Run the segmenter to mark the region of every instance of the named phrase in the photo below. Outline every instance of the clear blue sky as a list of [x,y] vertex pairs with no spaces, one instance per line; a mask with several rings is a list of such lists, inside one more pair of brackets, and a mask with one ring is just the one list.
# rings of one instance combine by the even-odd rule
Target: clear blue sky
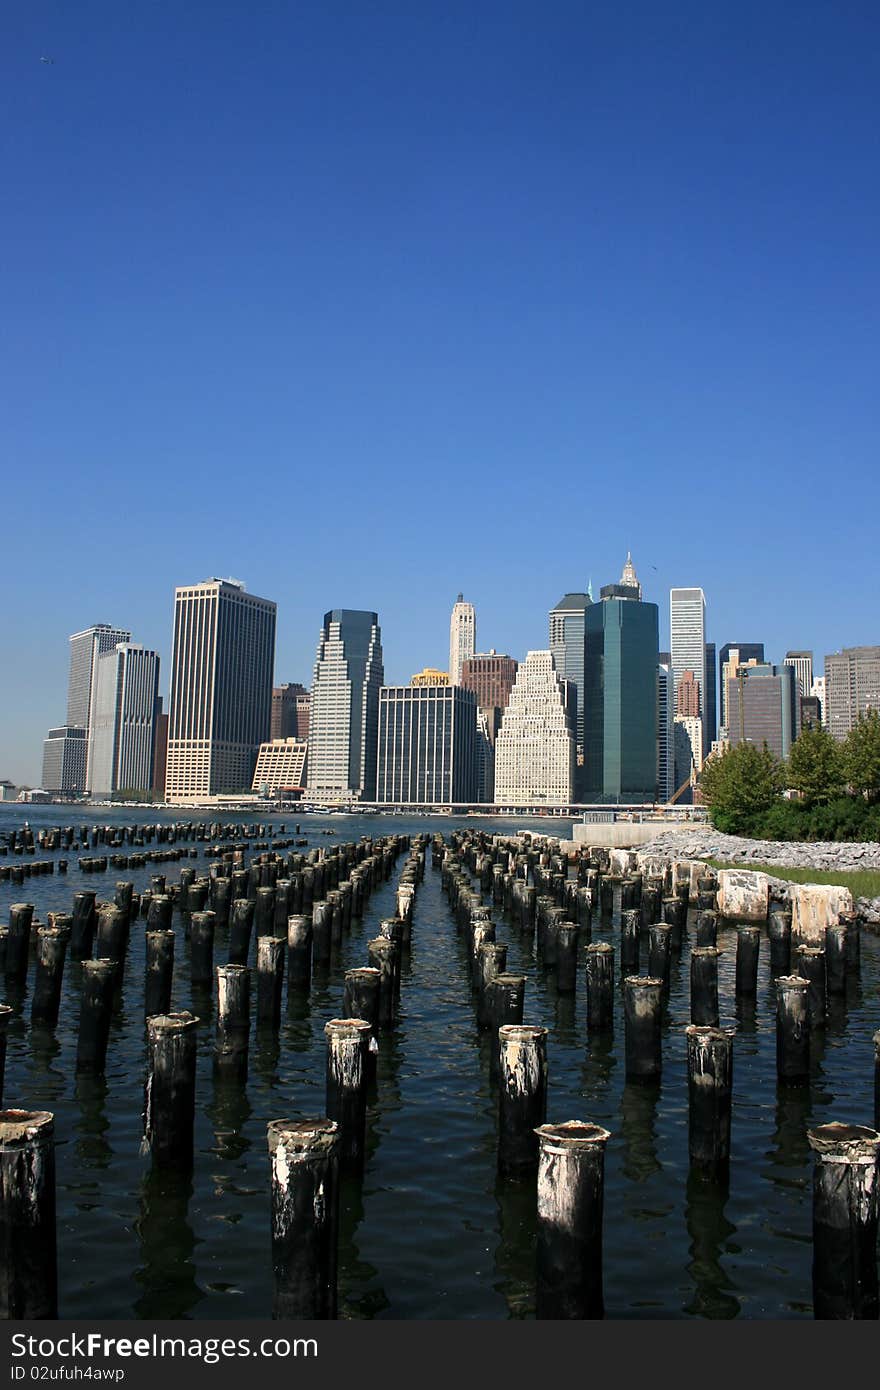
[[878,323],[880,11],[874,1],[680,3],[354,2],[10,0],[0,20],[3,273],[1,350],[3,571],[0,776],[39,782],[42,736],[65,715],[68,633],[98,620],[131,626],[136,639],[169,651],[173,585],[228,573],[279,604],[276,678],[309,682],[321,614],[335,605],[379,610],[389,680],[447,660],[449,610],[459,589],[477,605],[477,645],[522,653],[547,644],[547,610],[565,590],[617,578],[628,546],[667,635],[669,586],[701,584],[707,592],[710,640],[762,640],[777,660],[788,647],[834,648],[878,641]]

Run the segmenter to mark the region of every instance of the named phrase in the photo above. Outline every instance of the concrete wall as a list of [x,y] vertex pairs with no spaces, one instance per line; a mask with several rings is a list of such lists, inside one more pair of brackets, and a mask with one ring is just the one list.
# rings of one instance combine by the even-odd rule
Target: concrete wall
[[573,826],[573,842],[576,847],[583,844],[608,848],[630,848],[654,841],[665,827],[656,821],[643,823],[618,821],[611,823],[578,823]]

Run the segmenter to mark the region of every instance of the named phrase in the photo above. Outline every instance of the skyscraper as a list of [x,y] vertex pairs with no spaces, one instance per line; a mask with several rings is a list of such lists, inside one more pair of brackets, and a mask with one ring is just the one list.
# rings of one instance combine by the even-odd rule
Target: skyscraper
[[709,752],[713,742],[717,737],[717,687],[716,644],[707,642],[705,650],[706,654],[706,686],[704,724],[704,731],[705,753]]
[[449,679],[451,686],[460,684],[462,662],[474,655],[476,649],[475,644],[476,619],[474,605],[463,600],[463,596],[460,592],[452,610],[450,626],[450,644]]
[[473,693],[461,687],[448,685],[382,686],[379,693],[378,760],[376,800],[381,803],[431,805],[468,804],[477,800],[477,705]]
[[682,674],[678,684],[675,702],[675,717],[699,718],[699,690],[697,686],[694,673],[687,669]]
[[300,740],[308,738],[309,693],[301,683],[287,683],[272,688],[272,701],[270,736],[271,740],[295,738]]
[[96,798],[109,798],[123,791],[139,794],[141,800],[152,794],[155,745],[155,726],[158,710],[159,655],[132,643],[118,643],[115,648],[98,657],[94,678],[88,759],[91,795]]
[[674,726],[673,683],[670,664],[662,659],[667,653],[660,653],[661,659],[658,665],[658,717],[657,740],[657,800],[662,803],[669,802],[676,789],[674,782]]
[[173,803],[250,789],[259,745],[269,737],[276,620],[276,603],[250,594],[238,580],[212,578],[200,583],[176,588],[165,800]]
[[520,665],[495,744],[495,804],[502,807],[567,805],[572,802],[574,788],[575,738],[572,706],[576,698],[573,686],[562,678],[556,670],[550,650],[529,652],[524,663]]
[[797,683],[797,691],[798,697],[809,696],[811,691],[813,679],[813,651],[790,651],[785,654],[784,663],[793,667]]
[[83,727],[88,731],[96,661],[102,655],[119,644],[131,641],[131,631],[118,629],[106,624],[95,624],[88,628],[70,636],[70,661],[67,710],[67,725]]
[[737,663],[744,663],[754,660],[760,663],[764,663],[764,643],[739,643],[725,643],[718,653],[719,725],[719,729],[727,729],[726,686],[726,678],[724,668],[730,658],[730,654],[734,651],[738,652]]
[[557,671],[574,685],[576,692],[576,740],[578,761],[582,764],[584,744],[584,664],[585,612],[591,605],[591,598],[587,593],[571,592],[565,594],[549,613],[549,643]]
[[701,588],[673,588],[670,593],[670,639],[671,659],[677,707],[678,687],[685,671],[692,671],[699,691],[699,705],[697,716],[703,719],[705,712],[706,688],[706,641],[705,637],[706,615],[705,595]]
[[870,709],[880,710],[880,645],[848,648],[825,657],[825,723],[835,738],[843,740],[861,716]]
[[337,609],[325,613],[316,656],[311,701],[307,784],[310,796],[323,801],[374,800],[376,788],[379,691],[384,682],[383,654],[377,613],[368,611]]
[[626,583],[604,586],[600,591],[600,602],[586,610],[585,681],[585,799],[592,801],[653,802],[656,796],[658,755],[658,606],[643,602],[630,557]]
[[[494,649],[486,653],[476,654],[463,662],[460,681],[461,685],[475,694],[478,706],[483,715],[483,731],[493,749],[504,711],[508,705],[519,663],[508,655],[499,655]],[[487,773],[482,782],[484,790],[488,787],[490,779]]]
[[796,678],[792,666],[777,666],[767,663],[751,663],[741,667],[727,680],[728,738],[732,747],[747,741],[760,747],[765,743],[779,759],[786,759],[798,731],[799,715]]
[[61,796],[81,796],[86,790],[87,735],[86,728],[68,725],[49,730],[43,745],[42,778],[42,790]]

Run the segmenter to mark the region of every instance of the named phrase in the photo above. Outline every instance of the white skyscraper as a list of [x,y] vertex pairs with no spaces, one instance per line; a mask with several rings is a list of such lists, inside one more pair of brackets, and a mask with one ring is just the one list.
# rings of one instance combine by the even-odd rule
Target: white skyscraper
[[100,656],[96,664],[88,754],[91,796],[105,799],[125,790],[149,796],[152,788],[155,727],[158,695],[159,655],[132,643],[118,643],[114,649]]
[[787,651],[784,660],[784,665],[793,667],[798,687],[796,693],[798,697],[810,696],[813,682],[813,651]]
[[451,685],[460,685],[462,662],[474,656],[476,650],[475,639],[476,619],[474,605],[463,600],[463,596],[460,592],[452,610],[450,629],[449,679]]
[[380,688],[384,682],[383,652],[377,612],[337,609],[325,613],[317,651],[311,696],[307,782],[310,797],[320,801],[374,800],[376,793],[376,782]]
[[569,702],[574,688],[558,675],[551,651],[528,652],[518,672],[496,741],[494,802],[499,806],[568,805],[574,794],[575,750],[574,712]]
[[674,700],[677,700],[679,682],[685,671],[692,671],[699,691],[699,718],[706,720],[706,602],[702,588],[673,588],[670,593],[670,650],[674,689]]
[[86,751],[85,788],[91,788],[90,771],[88,764],[90,734],[98,660],[105,653],[112,650],[119,643],[128,643],[132,637],[130,631],[116,628],[108,624],[96,624],[70,636],[70,657],[67,725],[85,730]]

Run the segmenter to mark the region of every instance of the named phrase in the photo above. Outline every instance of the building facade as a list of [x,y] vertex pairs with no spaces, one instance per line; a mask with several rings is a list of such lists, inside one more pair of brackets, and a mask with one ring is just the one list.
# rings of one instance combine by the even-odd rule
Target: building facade
[[[702,721],[698,718],[681,715],[676,715],[674,723],[674,748],[676,789],[680,788],[687,780],[701,771],[703,763],[703,744],[704,738]],[[691,800],[686,793],[682,796],[681,801]]]
[[426,667],[420,672],[413,675],[410,684],[415,687],[436,686],[450,686],[449,674],[436,668],[430,668]]
[[693,671],[685,670],[682,675],[677,688],[675,703],[675,717],[699,718],[700,700],[700,694]]
[[579,763],[583,763],[584,739],[584,675],[585,613],[593,601],[587,593],[570,592],[565,594],[549,613],[549,644],[557,670],[562,677],[574,685],[576,693],[575,723],[577,756]]
[[291,737],[270,740],[263,743],[259,747],[252,789],[270,797],[277,796],[281,792],[301,793],[304,789],[308,747],[306,741]]
[[705,710],[706,688],[706,603],[703,588],[673,588],[670,592],[670,650],[677,706],[679,686],[685,671],[692,671],[698,690],[698,708],[696,717],[702,718]]
[[157,700],[153,762],[153,778],[152,791],[153,799],[160,801],[164,799],[167,764],[169,713],[163,710],[163,699],[160,695]]
[[308,738],[308,719],[310,698],[309,693],[301,683],[287,683],[273,687],[272,694],[270,733],[270,740],[294,738],[302,740]]
[[793,667],[795,674],[798,688],[797,693],[799,697],[810,696],[813,680],[813,651],[790,651],[785,654],[784,664]]
[[338,609],[325,613],[317,651],[312,688],[307,784],[310,797],[323,801],[375,800],[376,768],[378,732],[379,691],[385,681],[380,629],[376,612]]
[[820,719],[823,727],[827,727],[827,703],[826,684],[825,675],[818,677],[814,677],[810,692],[810,696],[818,701],[820,710]]
[[880,646],[863,646],[845,649],[825,657],[825,691],[828,728],[835,738],[843,741],[860,717],[870,709],[880,710]]
[[719,732],[727,728],[726,681],[731,673],[724,671],[730,660],[731,652],[737,652],[736,665],[754,660],[759,663],[764,663],[764,643],[724,643],[718,654]]
[[779,759],[786,759],[799,728],[799,715],[796,678],[792,666],[775,666],[769,663],[750,663],[741,667],[727,680],[728,742],[732,747],[747,741],[760,748],[764,743]]
[[530,652],[519,668],[495,743],[495,773],[494,804],[503,807],[569,805],[573,799],[576,749],[574,710],[576,695],[574,687],[557,672],[552,653],[548,650]]
[[718,724],[717,719],[717,683],[716,644],[707,642],[705,650],[706,658],[706,688],[703,719],[704,727],[704,753],[708,753],[712,743],[717,737]]
[[426,805],[471,804],[478,799],[477,766],[477,705],[473,693],[459,686],[446,685],[382,686],[379,696],[377,787],[376,799],[379,803]]
[[586,612],[585,693],[586,706],[584,770],[585,800],[592,802],[653,802],[657,791],[659,626],[657,606],[633,597],[617,597],[616,589],[636,587],[632,584],[605,587],[600,590],[601,601]]
[[158,708],[159,654],[131,643],[120,643],[97,659],[92,704],[92,716],[89,730],[88,771],[92,798],[108,799],[124,791],[142,800],[152,797],[156,724]]
[[248,593],[239,581],[213,578],[200,583],[176,588],[165,798],[170,804],[243,791],[251,786],[258,747],[269,736],[276,621],[276,603]]
[[86,790],[87,742],[87,731],[84,727],[62,726],[49,731],[43,745],[42,778],[42,790],[57,796],[67,797],[84,795]]
[[667,803],[675,793],[677,784],[675,782],[673,680],[670,664],[661,660],[657,667],[658,695],[657,757],[657,802]]
[[452,610],[450,625],[450,642],[449,675],[450,685],[460,685],[462,663],[474,655],[476,648],[475,638],[476,634],[476,618],[474,605],[464,600],[460,592]]

